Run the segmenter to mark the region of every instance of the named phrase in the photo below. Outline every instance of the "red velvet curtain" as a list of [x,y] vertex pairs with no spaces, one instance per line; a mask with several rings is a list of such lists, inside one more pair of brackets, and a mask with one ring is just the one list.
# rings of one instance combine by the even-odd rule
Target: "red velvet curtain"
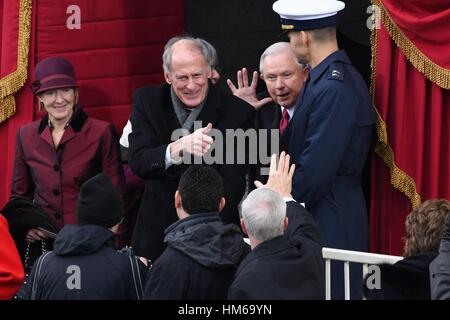
[[380,6],[382,15],[381,26],[373,35],[373,77],[374,104],[380,116],[377,126],[378,136],[376,149],[377,153],[372,160],[371,233],[371,251],[399,255],[403,253],[404,222],[408,213],[422,202],[432,198],[443,198],[450,199],[450,92],[450,35],[447,31],[450,18],[450,6],[447,0],[430,2],[405,0],[377,0],[372,2]]
[[[29,88],[37,62],[48,56],[61,56],[69,59],[74,65],[80,86],[80,100],[88,114],[93,117],[114,123],[119,133],[129,117],[132,92],[140,86],[159,83],[163,81],[161,56],[165,42],[172,36],[183,33],[185,28],[185,0],[95,0],[34,0],[30,51],[27,82],[16,95],[16,112],[14,116],[0,124],[0,209],[9,198],[13,167],[15,136],[19,127],[41,117]],[[0,1],[1,41],[0,70],[2,78],[16,68],[17,50],[18,0],[3,0],[3,7]],[[69,29],[66,23],[72,12],[67,13],[67,8],[73,5],[79,6],[81,16],[81,29]]]
[[[0,209],[4,204],[9,196],[12,175],[16,132],[20,126],[33,120],[33,109],[32,105],[33,99],[31,91],[23,88],[28,88],[31,83],[29,75],[24,87],[15,94],[16,112],[12,117],[0,124]],[[1,39],[0,80],[17,69],[18,37],[19,25],[19,0],[4,0],[1,15]],[[33,11],[31,26],[30,53],[29,52],[28,67],[34,59],[34,27],[35,15]]]
[[[3,26],[3,10],[4,2],[2,1],[0,1],[0,35],[2,34]],[[0,49],[0,63],[2,59],[2,50]],[[1,72],[1,62],[0,64],[0,74]],[[1,42],[0,44],[0,48],[1,48]]]

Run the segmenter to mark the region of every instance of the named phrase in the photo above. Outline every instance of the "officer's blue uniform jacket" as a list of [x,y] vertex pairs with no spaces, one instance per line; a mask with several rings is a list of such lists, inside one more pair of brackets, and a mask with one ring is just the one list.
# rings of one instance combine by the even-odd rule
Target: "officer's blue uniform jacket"
[[344,51],[336,51],[310,71],[309,79],[305,82],[300,101],[290,125],[291,134],[289,148],[289,152],[296,166],[293,182],[293,195],[297,201],[304,202],[316,221],[325,246],[357,250],[367,250],[368,242],[368,225],[367,212],[360,182],[361,174],[370,148],[373,125],[375,116],[364,80],[354,67]]
[[368,217],[363,192],[361,186],[361,175],[370,147],[375,115],[367,87],[362,77],[353,66],[345,52],[341,50],[333,53],[310,71],[309,79],[305,82],[298,105],[289,126],[290,133],[289,152],[296,168],[293,180],[293,196],[299,202],[303,202],[315,220],[325,247],[329,247],[361,251],[368,251]]

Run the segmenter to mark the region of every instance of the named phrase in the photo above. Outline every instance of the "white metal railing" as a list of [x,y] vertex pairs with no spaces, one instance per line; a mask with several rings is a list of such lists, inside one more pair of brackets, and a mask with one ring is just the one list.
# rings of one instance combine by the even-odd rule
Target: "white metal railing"
[[359,263],[363,265],[363,278],[368,274],[368,265],[377,265],[385,263],[393,264],[404,258],[399,256],[386,255],[355,251],[345,250],[330,248],[323,248],[322,251],[323,258],[325,261],[325,294],[326,300],[331,300],[331,260],[344,261],[344,278],[345,300],[350,300],[350,262]]

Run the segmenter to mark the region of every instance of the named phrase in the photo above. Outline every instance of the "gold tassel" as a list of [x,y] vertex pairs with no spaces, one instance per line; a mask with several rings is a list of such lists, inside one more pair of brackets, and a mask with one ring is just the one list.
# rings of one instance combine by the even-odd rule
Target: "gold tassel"
[[[388,141],[387,126],[375,106],[375,94],[376,72],[377,50],[377,29],[373,27],[371,35],[371,48],[372,52],[371,69],[371,82],[370,89],[372,97],[372,102],[377,115],[376,129],[377,135],[377,139],[375,147],[375,151],[385,163],[388,167],[390,171],[390,182],[392,186],[407,196],[411,204],[413,209],[417,208],[421,203],[421,197],[418,193],[416,184],[414,179],[396,165],[394,153]],[[379,0],[372,0],[372,3],[378,5]]]
[[446,89],[450,89],[450,70],[443,68],[432,61],[412,43],[395,23],[388,11],[380,0],[372,0],[373,4],[381,8],[382,21],[390,36],[411,64],[428,79],[440,87]]
[[1,108],[0,113],[0,121],[2,118],[7,119],[13,115],[14,115],[15,111],[15,101],[13,95],[8,95],[10,96],[6,96],[4,99],[0,99],[0,104]]
[[28,70],[29,49],[31,33],[32,13],[32,0],[20,0],[19,9],[19,23],[18,42],[17,69],[0,80],[0,123],[6,120],[15,113],[15,105],[14,94],[25,84],[28,74],[27,68]]

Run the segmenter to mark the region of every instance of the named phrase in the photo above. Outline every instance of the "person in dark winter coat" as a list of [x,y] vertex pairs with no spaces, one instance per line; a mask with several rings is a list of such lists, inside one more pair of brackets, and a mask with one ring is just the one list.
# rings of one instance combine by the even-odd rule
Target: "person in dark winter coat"
[[380,265],[380,288],[368,289],[368,283],[369,279],[366,276],[363,287],[363,295],[369,300],[429,300],[431,297],[429,271],[430,263],[437,257],[440,243],[444,228],[444,222],[450,211],[450,206],[448,200],[427,200],[409,214],[405,222],[406,232],[404,254],[405,258],[392,265],[386,264]]
[[[98,174],[86,182],[81,188],[77,203],[77,213],[78,225],[65,225],[55,238],[54,250],[43,255],[34,264],[31,274],[26,282],[22,299],[56,300],[93,299],[137,299],[141,297],[143,292],[140,281],[133,278],[140,278],[144,280],[146,269],[134,256],[128,256],[113,249],[115,235],[124,213],[123,204],[109,177],[103,174]],[[140,271],[134,273],[133,268]]]
[[[180,176],[191,165],[193,156],[205,163],[204,156],[214,151],[215,158],[207,162],[217,170],[224,180],[225,197],[228,201],[220,217],[226,222],[232,222],[239,225],[238,205],[244,195],[246,183],[245,176],[248,170],[248,165],[238,163],[234,158],[246,156],[245,150],[238,150],[238,144],[232,139],[225,139],[227,132],[240,129],[244,131],[254,126],[254,111],[252,107],[240,99],[228,93],[222,92],[215,86],[211,84],[212,70],[207,57],[208,51],[201,39],[188,37],[176,37],[169,40],[165,47],[163,58],[163,65],[166,85],[139,88],[133,95],[133,105],[131,117],[132,131],[129,137],[130,148],[129,163],[133,173],[142,179],[147,180],[133,236],[132,245],[137,254],[155,261],[164,251],[164,231],[168,226],[177,221],[173,195],[177,189]],[[212,134],[223,137],[221,146],[220,139],[213,140]],[[222,160],[220,155],[229,157]],[[200,122],[202,127],[196,129]]]
[[[145,181],[136,176],[132,171],[128,163],[129,143],[128,138],[132,131],[132,127],[131,120],[129,119],[122,131],[122,135],[120,139],[120,143],[122,158],[123,163],[128,199],[128,203],[130,212],[126,227],[128,227],[126,236],[127,236],[126,241],[130,240],[131,242],[134,227],[136,223],[137,215],[145,185]],[[198,40],[203,44],[206,51],[205,60],[211,67],[211,76],[210,80],[212,84],[216,84],[220,79],[221,76],[218,70],[219,63],[217,51],[208,41],[199,38]]]
[[[450,214],[447,215],[443,232],[439,250],[439,254],[437,258],[431,262],[429,269],[430,273],[431,299],[434,300],[450,300]],[[450,202],[447,200],[440,200],[444,202],[442,205],[448,213],[450,213]]]
[[212,167],[201,165],[195,165],[188,168],[182,176],[175,194],[175,207],[180,220],[167,228],[165,239],[167,247],[163,253],[153,265],[146,285],[144,298],[149,299],[171,299],[175,300],[194,299],[225,299],[230,285],[237,267],[249,250],[248,245],[244,242],[242,234],[237,226],[233,224],[226,224],[221,221],[219,214],[223,209],[225,202],[222,178]]
[[291,186],[295,165],[289,166],[289,157],[282,151],[277,169],[274,155],[271,160],[269,179],[266,185],[257,182],[258,189],[251,192],[242,204],[242,214],[241,225],[244,232],[248,234],[252,250],[241,263],[228,293],[228,298],[232,300],[239,300],[324,299],[325,291],[324,266],[322,256],[322,247],[320,237],[312,217],[301,205],[294,201],[291,195]]

